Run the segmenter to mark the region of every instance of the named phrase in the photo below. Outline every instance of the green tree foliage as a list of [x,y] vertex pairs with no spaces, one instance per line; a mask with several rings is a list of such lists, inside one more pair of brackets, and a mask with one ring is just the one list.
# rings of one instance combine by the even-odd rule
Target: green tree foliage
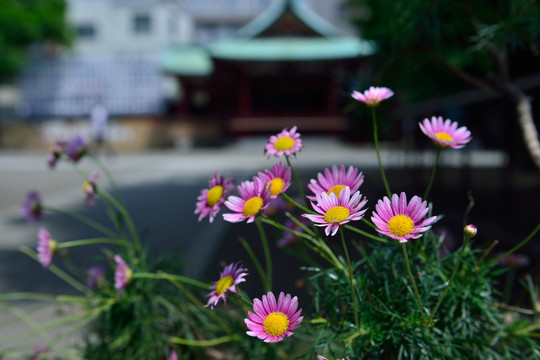
[[71,31],[65,19],[67,7],[65,0],[0,0],[0,80],[12,77],[22,66],[27,55],[29,45],[36,44],[69,44],[71,37]]

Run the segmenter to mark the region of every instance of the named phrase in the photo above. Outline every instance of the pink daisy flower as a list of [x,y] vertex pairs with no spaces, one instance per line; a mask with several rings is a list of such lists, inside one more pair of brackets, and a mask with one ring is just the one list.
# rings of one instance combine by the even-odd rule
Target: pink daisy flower
[[213,290],[208,295],[210,297],[206,307],[210,306],[211,309],[218,304],[221,299],[225,304],[226,298],[230,293],[237,293],[237,285],[245,281],[245,277],[248,273],[246,268],[241,267],[240,263],[232,263],[226,266],[220,275],[220,279],[212,285],[210,289]]
[[352,221],[360,220],[363,216],[366,210],[361,208],[367,203],[367,199],[361,195],[359,191],[355,192],[351,198],[351,191],[349,187],[345,187],[341,192],[339,196],[332,192],[328,194],[324,192],[317,194],[317,204],[311,202],[313,209],[321,215],[303,214],[303,216],[311,220],[317,226],[326,226],[325,235],[335,235],[340,226]]
[[298,127],[294,126],[288,132],[285,128],[279,134],[270,137],[267,144],[265,148],[267,158],[269,158],[273,155],[277,157],[288,156],[294,155],[301,150],[303,146],[300,134],[296,132],[297,128]]
[[44,268],[48,269],[52,262],[53,255],[57,249],[57,242],[51,238],[50,233],[44,228],[42,227],[39,229],[38,236],[39,239],[37,247],[37,253],[39,262],[43,265]]
[[80,136],[76,136],[67,143],[66,146],[65,151],[69,158],[76,164],[83,156],[87,154],[87,146],[85,140]]
[[178,356],[175,350],[172,350],[167,360],[178,360]]
[[309,184],[307,186],[315,195],[309,195],[306,197],[312,201],[316,201],[316,195],[322,192],[329,194],[333,192],[337,197],[343,189],[348,186],[352,193],[356,192],[362,184],[364,180],[364,176],[363,173],[358,171],[358,169],[351,166],[346,170],[343,164],[339,168],[334,164],[331,171],[327,167],[324,171],[324,173],[317,173],[317,180],[311,179]]
[[271,198],[274,199],[279,195],[287,190],[291,184],[291,168],[284,165],[283,163],[279,162],[274,165],[271,170],[265,170],[265,173],[261,172],[258,173],[258,177],[262,180],[267,183],[267,189],[269,189],[271,194]]
[[377,203],[371,219],[378,229],[375,229],[380,233],[386,235],[397,240],[401,243],[405,243],[410,239],[415,239],[421,237],[423,233],[431,227],[430,224],[434,222],[437,217],[433,216],[422,221],[423,217],[427,214],[428,210],[427,203],[417,196],[413,196],[407,205],[406,193],[402,192],[398,198],[398,194],[393,194],[391,202],[386,196]]
[[30,221],[36,221],[41,219],[43,215],[42,208],[41,200],[39,194],[34,191],[30,191],[27,195],[23,203],[21,210],[21,215],[26,219]]
[[89,177],[87,181],[84,182],[83,187],[83,191],[86,195],[86,203],[91,206],[94,205],[94,198],[96,194],[97,190],[97,186],[96,184],[101,174],[97,171],[93,171]]
[[114,260],[117,265],[114,277],[115,281],[114,286],[118,291],[119,296],[122,292],[131,281],[133,277],[133,272],[128,266],[120,255],[115,255]]
[[453,122],[449,119],[443,121],[443,117],[432,117],[431,120],[425,118],[419,125],[423,133],[431,139],[437,147],[443,150],[450,148],[458,149],[464,147],[471,139],[471,133],[465,126],[458,128],[457,122]]
[[290,294],[285,295],[281,292],[277,301],[273,293],[268,291],[268,294],[262,296],[262,301],[257,298],[253,300],[254,304],[253,306],[254,312],[248,311],[249,318],[244,319],[247,326],[250,331],[245,332],[247,335],[261,339],[268,343],[280,342],[283,338],[291,336],[293,334],[292,330],[296,329],[303,319],[301,315],[302,309],[297,311],[298,305],[298,297],[291,298]]
[[255,177],[252,181],[244,181],[237,188],[240,197],[236,196],[229,196],[225,203],[226,207],[235,212],[236,213],[231,213],[223,214],[224,220],[235,223],[247,220],[247,224],[254,221],[256,216],[258,215],[268,207],[271,197],[270,191],[267,188],[266,183],[259,178]]
[[209,216],[209,222],[212,223],[215,217],[220,210],[222,205],[227,197],[231,194],[234,186],[234,180],[231,178],[225,178],[217,171],[214,176],[209,180],[209,189],[203,189],[197,199],[198,200],[194,214],[200,214],[198,220],[201,221],[204,217]]
[[48,155],[47,156],[47,162],[50,168],[53,169],[55,168],[56,164],[61,157],[62,153],[65,151],[67,144],[65,141],[57,141],[52,145],[50,146]]
[[105,273],[104,269],[99,266],[91,266],[87,271],[87,278],[86,285],[89,290],[93,291],[94,289],[105,281]]
[[368,107],[373,107],[377,106],[380,102],[389,98],[394,95],[393,91],[388,88],[384,87],[375,87],[371,86],[368,90],[366,90],[362,93],[357,91],[353,91],[351,95],[355,100],[365,103]]

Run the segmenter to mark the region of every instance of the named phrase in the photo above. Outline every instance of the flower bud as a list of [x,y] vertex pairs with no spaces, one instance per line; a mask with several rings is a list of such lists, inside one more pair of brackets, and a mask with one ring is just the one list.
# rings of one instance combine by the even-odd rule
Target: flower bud
[[468,224],[470,225],[465,226],[464,230],[464,234],[467,239],[471,239],[472,238],[477,234],[477,227],[474,225],[472,224]]

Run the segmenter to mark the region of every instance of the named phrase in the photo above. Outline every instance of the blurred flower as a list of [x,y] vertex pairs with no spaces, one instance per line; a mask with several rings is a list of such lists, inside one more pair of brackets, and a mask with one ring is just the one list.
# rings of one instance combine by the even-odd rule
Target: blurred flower
[[50,357],[48,355],[51,351],[48,347],[44,345],[40,345],[34,349],[29,359],[30,360],[42,360],[47,359]]
[[269,158],[273,155],[277,157],[281,157],[284,155],[289,156],[294,155],[301,150],[303,146],[300,134],[296,132],[297,128],[298,127],[294,126],[288,132],[285,128],[279,134],[270,137],[267,144],[265,148],[267,158]]
[[225,304],[226,298],[230,292],[237,293],[237,285],[245,281],[244,277],[248,274],[247,269],[242,267],[241,267],[240,263],[232,263],[226,266],[220,275],[220,279],[212,285],[210,289],[212,290],[208,295],[210,297],[206,307],[210,306],[211,309],[218,304],[221,299]]
[[37,247],[38,260],[42,264],[44,268],[48,269],[52,261],[53,255],[57,249],[57,242],[51,238],[50,233],[44,228],[42,227],[39,229],[38,236],[39,239]]
[[49,151],[47,158],[47,162],[50,168],[53,169],[55,168],[56,164],[61,157],[62,153],[65,151],[67,144],[65,141],[57,141],[52,145],[50,146]]
[[91,266],[87,271],[87,280],[86,285],[88,289],[93,291],[97,285],[101,284],[104,280],[105,278],[105,274],[104,269],[98,266]]
[[361,195],[359,191],[355,192],[351,197],[351,189],[347,186],[341,191],[339,196],[332,192],[328,194],[324,192],[317,194],[317,204],[311,203],[314,210],[322,215],[303,214],[303,216],[311,220],[316,226],[326,226],[325,235],[335,235],[338,230],[340,225],[346,224],[350,221],[360,220],[364,214],[366,210],[361,208],[367,203],[367,199]]
[[443,122],[443,118],[439,116],[440,117],[432,117],[431,120],[425,118],[419,125],[423,133],[431,139],[437,147],[443,150],[450,148],[458,149],[464,147],[471,139],[471,133],[465,126],[458,128],[457,122],[451,122],[451,120],[447,119]]
[[203,189],[197,199],[198,200],[194,214],[200,214],[198,221],[201,221],[204,217],[209,216],[209,221],[211,224],[219,211],[226,198],[230,195],[234,187],[234,180],[231,178],[225,178],[217,171],[214,176],[209,180],[209,189]]
[[87,181],[84,182],[83,187],[83,191],[86,195],[86,202],[89,206],[94,204],[94,198],[96,194],[97,190],[97,186],[96,183],[100,176],[100,173],[97,171],[93,171],[89,177]]
[[[283,231],[282,237],[278,241],[276,246],[281,247],[289,246],[296,243],[300,242],[300,238],[292,233],[287,231]],[[287,219],[283,225],[287,228],[294,231],[299,232],[304,232],[304,230],[291,219]],[[304,217],[298,219],[302,224],[309,225],[309,220]]]
[[120,255],[114,255],[114,259],[117,265],[114,276],[115,280],[114,287],[118,290],[118,294],[122,294],[121,293],[131,281],[133,276],[133,272],[127,265],[123,259]]
[[86,144],[84,140],[81,136],[76,136],[67,143],[66,148],[65,150],[67,155],[72,161],[76,163],[87,153],[87,149]]
[[178,356],[175,350],[172,350],[170,354],[170,355],[167,360],[178,360]]
[[[320,355],[317,355],[317,360],[328,360],[327,358]],[[345,358],[344,358],[340,360],[345,360],[349,360],[349,357]],[[335,360],[339,360],[341,359],[338,359]]]
[[254,221],[256,216],[266,209],[270,201],[270,191],[266,189],[266,183],[259,178],[255,177],[252,181],[244,181],[237,188],[240,197],[236,196],[229,196],[225,203],[228,208],[237,213],[231,213],[223,214],[224,220],[235,223],[247,220],[247,224]]
[[391,203],[387,196],[377,202],[376,208],[371,219],[378,229],[375,229],[380,233],[396,239],[401,243],[405,243],[410,239],[415,239],[421,237],[423,232],[429,229],[429,225],[435,221],[436,216],[430,217],[422,221],[422,218],[426,215],[429,210],[427,203],[417,196],[413,196],[407,206],[406,194],[403,191],[398,198],[398,194],[393,194]]
[[315,195],[309,195],[306,197],[312,201],[316,201],[316,195],[322,192],[329,194],[332,192],[338,197],[340,193],[347,185],[349,187],[352,193],[356,192],[362,184],[364,180],[364,176],[362,172],[359,172],[357,168],[350,166],[346,172],[345,167],[343,164],[339,168],[333,164],[331,172],[329,168],[324,169],[324,173],[317,173],[317,180],[311,178],[310,182],[307,186]]
[[249,318],[244,319],[247,326],[250,331],[245,332],[250,336],[256,337],[268,343],[280,342],[283,338],[293,335],[292,330],[296,329],[303,319],[301,315],[302,309],[297,311],[298,305],[298,297],[291,298],[290,294],[285,295],[281,292],[277,301],[273,293],[268,291],[268,294],[262,296],[262,301],[256,298],[253,300],[254,304],[253,306],[254,312],[248,311]]
[[499,260],[499,264],[503,266],[506,266],[514,268],[518,268],[528,266],[530,263],[530,258],[525,255],[513,253],[504,257]]
[[264,215],[271,217],[273,217],[279,214],[283,213],[287,211],[292,212],[295,208],[295,206],[291,203],[282,197],[276,197],[278,198],[272,200],[267,207],[264,212]]
[[27,195],[23,203],[21,210],[21,215],[26,219],[32,221],[36,221],[41,219],[43,214],[42,213],[42,206],[40,197],[38,193],[34,191],[30,191]]
[[376,107],[380,102],[389,98],[394,95],[393,91],[388,88],[384,87],[375,87],[371,86],[368,90],[366,90],[362,93],[357,91],[353,91],[351,95],[355,100],[365,103],[368,107]]
[[258,177],[262,180],[267,183],[267,190],[269,189],[271,194],[271,198],[274,199],[280,194],[285,192],[291,184],[291,168],[280,162],[274,165],[271,170],[265,170],[265,173],[261,172],[258,173]]

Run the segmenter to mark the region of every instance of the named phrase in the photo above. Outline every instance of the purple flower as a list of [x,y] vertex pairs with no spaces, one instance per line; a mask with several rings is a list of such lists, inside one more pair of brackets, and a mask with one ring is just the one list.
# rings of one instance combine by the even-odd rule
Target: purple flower
[[236,196],[229,196],[225,203],[226,207],[233,211],[234,213],[223,214],[224,220],[235,223],[247,220],[247,224],[254,221],[256,216],[263,212],[269,205],[271,195],[269,190],[267,188],[266,183],[259,178],[255,177],[252,181],[244,181],[237,188],[240,197]]
[[394,95],[393,91],[385,87],[375,87],[371,86],[370,88],[362,93],[357,91],[353,91],[351,95],[354,99],[358,101],[363,102],[368,106],[373,107],[377,106],[380,102],[389,98]]
[[50,168],[53,169],[55,168],[56,164],[61,157],[62,153],[65,151],[67,144],[65,141],[57,141],[57,142],[50,146],[49,151],[47,158],[47,162]]
[[96,183],[100,176],[100,173],[97,171],[93,171],[89,177],[88,180],[84,182],[83,187],[83,191],[86,195],[86,203],[91,206],[94,205],[94,198],[96,194],[97,190],[97,186]]
[[167,360],[178,360],[178,356],[175,350],[172,350],[170,354],[170,355]]
[[289,130],[283,129],[279,134],[270,137],[267,144],[265,148],[267,158],[269,158],[273,155],[277,157],[288,156],[294,155],[301,150],[303,146],[300,134],[296,132],[297,127],[295,126]]
[[87,148],[86,143],[81,136],[76,136],[67,143],[66,148],[66,153],[69,158],[76,164],[87,152]]
[[220,275],[220,279],[213,284],[210,289],[212,290],[208,295],[210,297],[208,302],[206,306],[212,308],[218,304],[221,299],[225,304],[226,298],[230,293],[237,293],[237,289],[236,286],[241,283],[245,281],[244,277],[249,274],[248,273],[246,268],[241,267],[240,263],[232,263],[226,266]]
[[42,213],[42,206],[40,197],[38,193],[34,191],[30,191],[27,195],[21,209],[21,215],[26,219],[30,221],[36,221],[41,219],[43,214]]
[[257,176],[267,184],[267,189],[269,189],[271,194],[271,198],[274,199],[280,194],[285,192],[291,184],[291,168],[284,165],[283,163],[279,162],[274,165],[271,170],[265,170],[265,172],[259,172]]
[[329,195],[332,191],[338,197],[340,193],[347,185],[353,194],[355,192],[360,188],[364,180],[364,174],[357,169],[351,166],[346,170],[343,164],[339,168],[334,164],[331,171],[327,167],[323,173],[318,173],[317,180],[311,179],[309,184],[307,186],[315,195],[308,195],[307,198],[315,202],[317,193],[325,192]]
[[114,286],[118,291],[119,296],[122,292],[131,281],[133,277],[133,273],[131,269],[127,265],[123,259],[120,255],[114,255],[114,259],[117,265],[114,276],[115,280]]
[[201,221],[204,217],[209,216],[209,222],[212,223],[215,217],[219,212],[226,198],[231,194],[234,187],[234,180],[231,178],[225,178],[216,172],[213,178],[210,179],[209,185],[209,189],[203,189],[197,199],[198,201],[196,205],[195,214],[200,214],[198,221]]
[[[287,231],[283,231],[282,237],[278,240],[277,245],[279,247],[283,247],[292,245],[300,242],[300,238],[293,233]],[[298,232],[302,233],[304,232],[303,228],[298,225],[297,223],[290,219],[287,219],[283,225],[288,229]],[[309,221],[306,217],[302,217],[297,220],[304,225],[309,225]]]
[[50,233],[44,228],[42,227],[39,229],[38,236],[39,239],[37,247],[38,260],[42,264],[44,268],[48,269],[52,261],[53,255],[57,249],[57,242],[51,238]]
[[402,192],[398,198],[398,194],[393,194],[391,202],[386,196],[375,205],[376,211],[373,212],[372,221],[377,227],[376,231],[392,238],[397,239],[400,243],[404,243],[411,239],[415,239],[421,237],[423,232],[431,228],[430,224],[434,222],[437,217],[433,216],[426,219],[422,220],[429,210],[427,203],[417,196],[413,196],[407,205],[406,193]]

